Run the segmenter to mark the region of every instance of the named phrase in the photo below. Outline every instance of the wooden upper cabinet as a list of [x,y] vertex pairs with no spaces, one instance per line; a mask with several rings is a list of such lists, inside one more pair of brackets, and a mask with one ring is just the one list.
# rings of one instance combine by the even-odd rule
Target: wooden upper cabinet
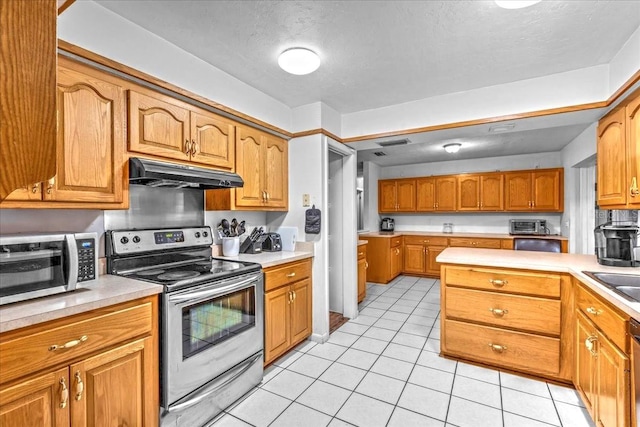
[[236,206],[261,206],[265,198],[261,179],[262,175],[261,167],[263,163],[262,159],[263,145],[264,143],[261,132],[255,129],[243,126],[239,126],[236,135],[236,172],[244,179],[244,187],[235,189],[236,194],[235,201]]
[[379,190],[379,212],[412,212],[416,210],[416,179],[394,179],[392,180],[381,180],[378,182]]
[[517,172],[515,173],[506,173],[505,176],[506,198],[506,210],[527,211],[531,209],[531,174],[528,172]]
[[0,201],[6,198],[10,193],[19,188],[47,180],[55,174],[56,120],[56,35],[57,7],[56,2],[48,0],[12,1],[2,0],[0,4],[0,71],[2,82],[0,89],[0,172]]
[[287,208],[288,204],[288,146],[286,141],[282,139],[268,134],[264,134],[264,163],[262,169],[262,173],[263,187],[266,194],[266,201],[265,206],[272,208]]
[[416,181],[416,210],[420,212],[431,211],[435,210],[436,192],[435,182],[435,178],[418,178]]
[[190,125],[189,124],[190,113],[185,105],[169,97],[158,94],[149,95],[130,90],[129,95],[129,150],[136,152],[167,158],[186,161],[191,159]]
[[435,185],[436,187],[436,201],[435,210],[440,211],[452,211],[456,210],[456,186],[457,178],[454,176],[447,176],[443,177],[437,177]]
[[564,190],[563,169],[559,168],[555,169],[543,169],[530,171],[514,172],[505,172],[506,203],[505,210],[510,211],[562,212],[564,207]]
[[191,161],[211,166],[222,169],[235,170],[235,123],[220,116],[203,111],[200,112],[192,111],[190,119],[191,129]]
[[480,210],[480,175],[463,175],[458,177],[458,202],[457,206],[459,211],[475,211]]
[[58,76],[58,100],[59,122],[57,152],[57,171],[54,179],[45,184],[44,199],[68,202],[90,202],[119,203],[123,201],[123,160],[125,148],[125,93],[123,88],[105,79],[104,74],[91,68],[61,58]]
[[500,173],[495,173],[493,174],[481,175],[480,180],[480,209],[484,211],[500,211],[504,210],[504,175]]
[[630,184],[629,196],[627,205],[631,208],[640,209],[640,91],[628,102],[626,109],[627,145],[628,149],[627,154],[628,159],[627,164],[627,179]]
[[626,179],[627,145],[626,146],[625,113],[624,108],[618,108],[600,120],[597,131],[597,196],[599,206],[613,206],[627,204],[627,192],[630,186]]

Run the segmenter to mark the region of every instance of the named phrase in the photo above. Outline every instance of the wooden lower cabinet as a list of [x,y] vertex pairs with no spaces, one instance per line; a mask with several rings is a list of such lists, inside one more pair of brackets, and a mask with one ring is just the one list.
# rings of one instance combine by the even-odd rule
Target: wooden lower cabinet
[[[631,419],[630,361],[627,352],[616,345],[612,337],[625,333],[628,319],[621,316],[617,319],[611,317],[613,309],[583,289],[581,285],[576,284],[576,335],[574,364],[574,383],[588,411],[598,426],[607,427],[624,427],[634,425]],[[584,301],[585,294],[594,298],[588,307],[581,306],[580,300]],[[626,348],[627,336],[621,345]],[[611,336],[606,333],[607,329]]]
[[[157,320],[158,316],[157,297],[148,297],[143,299],[101,309],[79,315],[5,333],[0,336],[0,358],[3,363],[2,383],[0,387],[0,425],[8,427],[29,426],[105,426],[109,425],[158,426],[159,386]],[[67,344],[84,337],[68,349],[51,350],[53,344]],[[110,330],[121,337],[114,345],[106,330]],[[100,325],[100,329],[94,328],[93,317]]]
[[362,302],[366,295],[366,283],[367,279],[366,276],[368,264],[366,259],[367,255],[367,244],[359,244],[357,253],[358,273],[358,287],[357,285],[358,298],[357,296],[358,303]]
[[448,238],[424,236],[405,236],[404,239],[403,253],[404,261],[402,272],[409,274],[436,276],[440,275],[440,265],[436,260],[437,256],[447,247]]
[[271,268],[265,269],[265,293],[264,297],[265,305],[265,355],[264,365],[269,364],[299,343],[311,335],[312,327],[312,300],[311,259],[302,260]]
[[398,236],[378,237],[362,236],[361,240],[367,240],[367,245],[366,260],[368,265],[366,279],[367,282],[381,283],[385,284],[388,283],[400,274],[403,270],[403,258],[402,237]]

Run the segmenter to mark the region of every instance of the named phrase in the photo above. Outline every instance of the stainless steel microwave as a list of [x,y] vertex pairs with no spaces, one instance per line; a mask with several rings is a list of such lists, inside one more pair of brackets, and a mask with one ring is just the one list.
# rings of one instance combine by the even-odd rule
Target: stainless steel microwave
[[549,234],[549,230],[546,224],[546,220],[530,219],[520,219],[516,220],[512,219],[513,220],[509,220],[509,234],[516,235],[544,235]]
[[6,304],[58,293],[73,291],[79,282],[94,282],[97,277],[97,233],[78,233],[70,234],[8,235],[0,236],[0,305]]

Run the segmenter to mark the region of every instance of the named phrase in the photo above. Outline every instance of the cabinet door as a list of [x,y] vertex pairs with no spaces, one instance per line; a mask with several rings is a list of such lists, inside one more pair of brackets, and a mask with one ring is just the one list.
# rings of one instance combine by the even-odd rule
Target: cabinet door
[[452,211],[456,210],[456,177],[445,177],[436,179],[436,210],[443,211]]
[[482,175],[480,181],[480,209],[484,211],[500,211],[504,210],[504,178],[502,174],[492,174],[490,175]]
[[446,249],[446,247],[432,246],[427,247],[426,256],[427,263],[426,266],[426,273],[434,275],[440,275],[440,263],[437,262],[436,259],[439,254]]
[[431,211],[435,210],[435,197],[436,191],[434,178],[426,178],[422,179],[416,179],[416,210],[422,212],[427,211]]
[[532,172],[532,210],[545,212],[554,211],[562,211],[563,204],[563,200],[560,182],[560,170],[554,170],[550,171]]
[[625,109],[617,109],[600,120],[597,131],[597,198],[599,206],[618,205],[626,204],[629,187],[626,178],[627,149],[625,138]]
[[630,425],[630,411],[629,358],[603,335],[599,332],[598,341],[598,359],[597,418],[597,425],[605,427],[624,427]]
[[235,124],[224,118],[208,112],[192,112],[190,117],[191,153],[191,161],[232,171],[235,169]]
[[157,426],[157,390],[154,386],[153,367],[158,367],[153,361],[152,337],[148,337],[102,353],[70,366],[70,385],[71,419],[73,427],[113,425],[115,418],[118,425],[139,426]]
[[527,172],[522,173],[506,173],[505,176],[506,198],[506,211],[527,211],[531,210],[532,199],[531,194],[531,173]]
[[265,134],[263,137],[265,141],[264,146],[265,153],[264,156],[265,161],[262,172],[263,176],[264,188],[266,195],[266,206],[270,208],[284,208],[285,211],[288,206],[288,157],[287,142],[277,137]]
[[[596,345],[594,341],[597,337],[595,326],[583,315],[581,311],[577,310],[576,313],[577,327],[576,332],[575,351],[574,384],[576,388],[581,395],[586,408],[595,420],[596,378],[596,359],[594,355],[596,350]],[[588,346],[593,346],[590,352]]]
[[457,206],[459,211],[476,211],[480,209],[480,177],[477,175],[463,175],[458,178],[458,201]]
[[58,103],[59,121],[57,151],[57,169],[53,187],[47,186],[44,195],[45,199],[70,202],[92,202],[119,203],[123,202],[125,136],[124,132],[125,110],[125,94],[123,88],[105,79],[99,71],[61,60],[58,76]]
[[270,362],[283,353],[289,348],[291,340],[290,335],[290,309],[291,299],[289,286],[284,286],[275,290],[265,293],[265,364]]
[[133,91],[129,91],[129,150],[161,157],[186,161],[190,159],[191,149],[189,118],[190,112],[185,106],[170,98],[159,95],[152,97]]
[[42,183],[36,183],[31,185],[19,188],[14,191],[7,196],[6,201],[37,201],[42,200],[43,196],[42,187]]
[[397,209],[397,191],[396,180],[380,180],[378,183],[378,204],[379,212],[395,212]]
[[[404,253],[404,263],[403,272],[408,273],[415,273],[420,274],[425,272],[426,263],[425,260],[425,245],[405,244],[403,249]],[[394,250],[392,248],[392,255],[395,256]]]
[[236,206],[249,207],[262,207],[266,200],[262,179],[262,168],[264,167],[263,152],[263,135],[260,131],[244,126],[238,126],[236,129],[236,172],[244,179],[244,187],[235,189]]
[[632,99],[626,107],[626,119],[628,156],[627,183],[629,188],[628,207],[636,209],[640,208],[640,194],[635,193],[640,190],[640,93],[633,99]]
[[363,258],[358,260],[358,302],[361,302],[366,296],[366,267],[367,263],[365,258]]
[[399,275],[402,270],[402,264],[403,266],[402,257],[402,250],[398,247],[394,248],[391,248],[390,259],[390,276],[387,280],[391,280]]
[[397,193],[397,210],[403,212],[414,212],[416,209],[416,180],[398,180],[396,189]]
[[[31,426],[54,427],[69,427],[69,402],[71,398],[69,387],[68,368],[17,381],[11,386],[0,389],[0,425],[4,427],[20,427]],[[65,407],[60,408],[64,398],[62,391],[66,388],[67,395]]]
[[311,280],[307,278],[290,285],[291,290],[293,294],[293,300],[290,306],[291,308],[290,326],[291,332],[291,343],[292,345],[306,338],[311,335],[312,325],[312,293]]

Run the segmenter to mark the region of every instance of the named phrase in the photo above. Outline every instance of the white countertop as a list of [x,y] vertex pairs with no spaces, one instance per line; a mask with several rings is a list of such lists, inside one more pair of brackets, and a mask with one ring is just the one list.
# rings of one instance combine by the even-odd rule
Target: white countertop
[[267,268],[295,261],[314,257],[311,251],[279,251],[277,252],[263,252],[259,254],[240,254],[234,257],[228,257],[219,255],[215,255],[216,258],[253,262],[261,264],[263,268]]
[[103,275],[98,277],[97,281],[90,285],[79,285],[76,291],[48,296],[6,305],[0,307],[0,333],[93,310],[104,307],[160,293],[164,290],[162,285],[111,275]]
[[587,276],[581,271],[604,272],[636,275],[640,283],[640,268],[624,267],[609,267],[598,264],[595,255],[572,254],[523,251],[508,251],[496,249],[447,248],[435,260],[440,263],[535,270],[568,273],[574,276],[596,293],[630,316],[640,320],[640,302],[632,302]]

